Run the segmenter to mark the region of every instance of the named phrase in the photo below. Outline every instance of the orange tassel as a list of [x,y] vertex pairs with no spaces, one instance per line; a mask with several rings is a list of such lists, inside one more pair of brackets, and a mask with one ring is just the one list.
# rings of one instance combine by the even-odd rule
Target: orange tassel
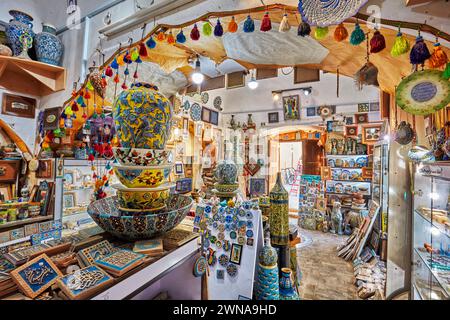
[[167,41],[169,44],[173,44],[175,43],[175,39],[171,31],[167,37]]
[[334,33],[334,37],[335,41],[340,42],[344,40],[348,37],[348,32],[343,23],[340,23],[336,28]]
[[160,31],[158,34],[156,39],[158,40],[156,41],[164,41],[166,37],[166,36],[163,31]]
[[442,49],[439,42],[438,42],[434,44],[434,51],[430,58],[428,62],[430,67],[436,69],[442,67],[446,65],[448,61],[448,58],[446,54]]
[[238,26],[235,20],[235,17],[233,16],[231,21],[229,22],[228,27],[228,32],[233,33],[237,32],[238,28]]
[[117,73],[114,78],[114,82],[117,83],[119,83],[120,80],[119,77],[118,73]]

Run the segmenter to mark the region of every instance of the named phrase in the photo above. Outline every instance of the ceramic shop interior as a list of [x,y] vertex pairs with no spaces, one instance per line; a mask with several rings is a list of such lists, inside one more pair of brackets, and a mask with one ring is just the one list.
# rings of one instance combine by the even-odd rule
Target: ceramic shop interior
[[273,1],[222,1],[120,0],[112,1],[2,0],[0,10],[0,300],[217,300],[450,300],[450,21],[448,1],[375,0]]

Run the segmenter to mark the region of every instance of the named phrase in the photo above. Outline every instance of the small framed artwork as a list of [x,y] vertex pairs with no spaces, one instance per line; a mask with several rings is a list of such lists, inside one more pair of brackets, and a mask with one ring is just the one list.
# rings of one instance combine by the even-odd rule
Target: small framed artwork
[[210,121],[210,116],[211,110],[208,109],[204,107],[203,106],[202,111],[201,118],[203,122],[205,122],[209,123]]
[[369,107],[369,111],[380,111],[380,106],[379,102],[371,102]]
[[61,111],[61,107],[56,107],[54,108],[45,109],[44,111],[43,122],[43,130],[47,131],[50,130],[54,130],[58,128],[59,126],[59,118]]
[[345,119],[345,124],[348,125],[352,125],[353,123],[353,116],[346,116]]
[[217,270],[216,271],[216,275],[218,280],[222,280],[224,279],[225,271],[226,270],[219,269]]
[[53,174],[53,160],[51,159],[47,159],[43,160],[39,160],[39,164],[38,169],[36,173],[36,177],[39,178],[47,179],[51,179]]
[[316,116],[316,107],[307,107],[306,110],[306,115],[307,117],[311,117]]
[[376,142],[380,139],[381,134],[381,130],[382,124],[377,124],[379,125],[364,126],[362,129],[362,143],[367,144],[372,144]]
[[268,122],[271,123],[278,123],[279,121],[279,113],[277,112],[272,112],[268,113]]
[[331,180],[332,176],[331,169],[331,167],[327,166],[322,166],[321,168],[320,166],[321,180]]
[[249,184],[250,194],[252,196],[262,195],[266,193],[266,182],[265,178],[250,178]]
[[242,254],[243,246],[239,244],[235,243],[233,243],[231,249],[230,258],[230,262],[235,264],[240,265],[241,263]]
[[209,122],[214,125],[218,125],[219,119],[219,113],[216,111],[210,110],[210,120]]
[[34,119],[35,117],[36,99],[5,93],[3,95],[3,101],[2,114],[26,118],[30,118]]
[[327,121],[327,132],[333,132],[334,125],[334,121]]
[[316,200],[316,204],[315,202],[316,209],[321,211],[325,211],[327,206],[327,201],[325,197],[317,197]]
[[65,170],[63,178],[64,182],[64,185],[72,185],[76,183],[76,175],[75,171]]
[[356,125],[347,125],[345,128],[345,136],[348,137],[353,137],[358,135],[358,126]]
[[283,97],[284,120],[300,120],[300,116],[299,95],[292,95],[294,96],[289,96]]
[[362,170],[362,178],[367,179],[373,178],[372,177],[373,173],[373,169],[368,167],[363,167]]
[[71,208],[76,206],[76,194],[71,192],[72,193],[64,193],[63,198],[63,202],[64,208]]
[[189,118],[185,117],[183,117],[183,132],[188,132],[189,130]]
[[195,128],[195,136],[200,137],[201,137],[202,134],[203,124],[202,122],[197,122],[194,124]]
[[175,174],[178,175],[183,175],[184,173],[184,167],[182,162],[179,162],[175,163]]
[[176,183],[175,191],[178,193],[187,193],[192,191],[192,178],[182,178],[184,179],[177,180]]
[[11,200],[12,198],[11,186],[9,185],[0,185],[0,201],[2,202]]
[[356,124],[367,123],[368,121],[368,114],[366,113],[359,113],[361,114],[356,114],[355,117],[355,122]]
[[367,153],[368,155],[372,155],[373,153],[374,145],[369,144],[368,146],[367,144]]
[[358,112],[362,113],[365,112],[369,112],[370,108],[369,110],[369,103],[359,103],[358,106]]

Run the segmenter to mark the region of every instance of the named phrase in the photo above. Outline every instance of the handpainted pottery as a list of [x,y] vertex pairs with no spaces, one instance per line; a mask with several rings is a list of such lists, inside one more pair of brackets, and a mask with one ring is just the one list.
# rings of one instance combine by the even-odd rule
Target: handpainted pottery
[[118,200],[120,207],[127,209],[155,209],[164,207],[168,198],[169,198],[170,188],[174,187],[175,184],[171,183],[166,183],[154,188],[128,188],[118,184],[113,185],[112,187],[117,190],[117,194]]
[[145,166],[164,165],[169,164],[173,162],[173,155],[172,151],[167,150],[149,149],[127,148],[118,148],[114,147],[116,148],[112,148],[115,159],[122,165],[141,166]]
[[402,145],[406,145],[410,143],[413,139],[415,134],[414,135],[414,130],[412,129],[410,124],[405,122],[406,121],[402,121],[399,125],[395,134],[395,141]]
[[257,277],[255,287],[255,294],[256,300],[279,300],[279,289],[278,266],[276,265],[268,267],[260,264],[259,263],[257,271]]
[[201,256],[195,261],[193,269],[193,273],[195,277],[201,277],[206,272],[208,263],[206,258],[203,256]]
[[38,61],[49,64],[59,66],[60,64],[64,49],[62,42],[56,35],[56,28],[49,24],[43,24],[43,28],[41,33],[37,34],[34,39],[35,44],[35,48]]
[[118,201],[117,197],[110,197],[95,201],[89,205],[87,210],[92,219],[105,231],[119,238],[127,240],[133,240],[146,239],[154,237],[164,233],[176,227],[186,216],[193,204],[192,198],[182,195],[171,195],[167,202],[167,209],[161,213],[144,215],[124,216],[120,216]]
[[270,238],[266,238],[265,240],[265,244],[259,253],[259,264],[260,264],[267,267],[276,266],[278,258],[276,249],[271,246]]
[[173,109],[171,104],[167,98],[158,91],[156,87],[145,83],[134,83],[129,90],[122,91],[115,103],[113,107],[113,115],[118,137],[121,143],[122,147],[129,148],[160,149],[164,149],[166,143],[170,136],[172,123]]
[[233,278],[237,275],[238,271],[237,266],[232,263],[229,263],[227,267],[226,266],[226,270],[229,276]]
[[415,146],[410,149],[408,153],[408,157],[411,161],[416,162],[426,162],[435,161],[435,158],[432,151],[428,150],[426,147],[422,146]]
[[278,171],[276,182],[270,193],[270,206],[271,212],[269,226],[270,224],[271,241],[273,244],[280,245],[287,245],[289,241],[289,194],[285,189],[282,183],[281,177],[281,173]]
[[156,187],[167,181],[170,173],[173,166],[170,163],[169,165],[153,166],[128,166],[114,165],[114,171],[117,177],[121,183],[130,188],[151,187]]
[[220,184],[216,183],[214,186],[217,191],[222,192],[232,192],[236,191],[239,187],[239,184]]
[[214,173],[218,181],[218,184],[224,185],[225,184],[235,184],[237,177],[237,167],[233,160],[226,159],[225,160],[219,161]]
[[11,46],[14,56],[18,56],[22,53],[23,49],[23,44],[20,38],[23,34],[28,34],[33,39],[35,35],[32,29],[34,24],[32,24],[33,18],[29,15],[20,11],[12,10],[8,12],[13,18],[6,27],[6,33],[8,42]]
[[220,265],[224,267],[228,266],[229,258],[227,254],[223,254],[221,255],[220,256],[218,260]]
[[292,280],[292,270],[289,268],[282,268],[281,270],[280,285],[280,300],[299,300],[299,297]]
[[190,108],[190,115],[192,120],[195,121],[200,121],[201,119],[201,114],[202,110],[201,106],[197,103],[194,103]]

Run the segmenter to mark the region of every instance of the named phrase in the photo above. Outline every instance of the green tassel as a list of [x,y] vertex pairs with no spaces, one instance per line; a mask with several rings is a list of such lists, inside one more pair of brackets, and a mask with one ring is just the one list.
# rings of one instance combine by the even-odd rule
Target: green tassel
[[391,54],[393,57],[397,57],[406,53],[410,51],[410,45],[408,39],[400,32],[398,32],[392,48],[391,50]]
[[355,29],[353,30],[351,35],[350,38],[350,43],[355,46],[356,46],[362,43],[366,38],[366,37],[363,30],[360,27],[359,23],[356,23],[355,25]]
[[329,29],[328,31],[328,26],[324,27],[316,27],[315,32],[314,34],[316,39],[320,40],[325,38],[327,36]]
[[448,63],[447,63],[446,67],[442,75],[443,78],[447,80],[449,80],[450,78],[450,62]]
[[205,36],[210,36],[212,33],[212,27],[211,25],[208,21],[204,23],[202,27],[202,31]]

